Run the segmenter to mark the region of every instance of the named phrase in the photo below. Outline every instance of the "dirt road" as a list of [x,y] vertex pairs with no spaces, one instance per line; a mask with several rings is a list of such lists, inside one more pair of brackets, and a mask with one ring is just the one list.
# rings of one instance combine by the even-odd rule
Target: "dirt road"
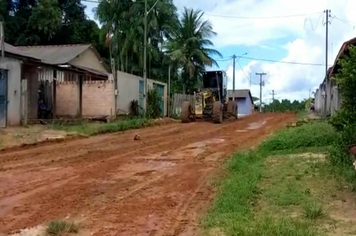
[[[34,227],[56,219],[68,218],[80,223],[80,235],[197,235],[199,215],[206,208],[213,195],[213,191],[209,183],[213,171],[219,169],[222,160],[235,150],[255,145],[272,132],[294,118],[292,114],[271,114],[269,115],[256,115],[219,125],[202,122],[186,124],[174,123],[126,132],[122,134],[113,134],[55,144],[40,145],[30,148],[0,152],[0,235],[14,233],[21,229]],[[132,140],[135,134],[139,134],[142,140],[136,141]]]

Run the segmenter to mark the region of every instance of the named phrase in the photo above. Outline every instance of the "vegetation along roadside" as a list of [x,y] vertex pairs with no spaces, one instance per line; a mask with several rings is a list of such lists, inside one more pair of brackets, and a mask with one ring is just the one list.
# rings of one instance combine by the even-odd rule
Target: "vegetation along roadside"
[[[227,172],[227,177],[217,182],[218,192],[212,206],[202,220],[202,225],[207,235],[290,235],[301,236],[324,235],[354,235],[356,231],[356,211],[353,205],[356,196],[343,177],[332,164],[332,147],[338,136],[334,128],[326,122],[312,122],[299,127],[282,130],[271,137],[254,150],[234,154],[225,164]],[[349,166],[349,170],[353,169]]]

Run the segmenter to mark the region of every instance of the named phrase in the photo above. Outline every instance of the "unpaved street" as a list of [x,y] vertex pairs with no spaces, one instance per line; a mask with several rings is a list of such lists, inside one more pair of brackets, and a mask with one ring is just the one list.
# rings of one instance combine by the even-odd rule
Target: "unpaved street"
[[[203,122],[186,124],[174,123],[126,132],[122,134],[101,135],[91,138],[36,146],[23,149],[4,151],[0,153],[0,235],[13,233],[21,229],[34,227],[56,219],[67,218],[80,223],[79,235],[194,235],[198,233],[199,214],[203,213],[213,196],[213,190],[209,182],[223,160],[235,150],[254,146],[270,133],[294,118],[294,114],[271,114],[269,115],[256,115],[220,125]],[[136,141],[132,140],[135,134],[139,134],[142,140]]]

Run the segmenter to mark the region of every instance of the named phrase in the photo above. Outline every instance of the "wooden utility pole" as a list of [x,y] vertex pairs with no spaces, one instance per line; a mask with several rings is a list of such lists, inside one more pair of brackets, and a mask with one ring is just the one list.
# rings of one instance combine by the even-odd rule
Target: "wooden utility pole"
[[264,83],[262,79],[263,75],[266,75],[266,73],[262,72],[264,73],[257,73],[255,74],[260,76],[260,101],[259,110],[261,114],[262,112],[262,86],[264,86]]

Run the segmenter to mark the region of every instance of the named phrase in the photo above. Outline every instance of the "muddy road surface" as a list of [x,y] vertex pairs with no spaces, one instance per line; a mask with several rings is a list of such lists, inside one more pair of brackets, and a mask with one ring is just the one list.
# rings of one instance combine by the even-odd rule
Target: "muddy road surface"
[[[109,235],[199,235],[199,217],[209,205],[214,193],[209,182],[223,160],[233,151],[254,146],[264,139],[267,135],[294,119],[293,114],[271,114],[267,115],[255,115],[218,125],[204,122],[199,122],[187,124],[173,123],[131,131],[98,136],[90,138],[5,151],[0,152],[0,236],[18,232],[22,229],[37,227],[57,219],[65,219],[79,223],[80,227],[79,235],[94,235],[98,236]],[[141,140],[133,140],[136,134],[140,135]]]

